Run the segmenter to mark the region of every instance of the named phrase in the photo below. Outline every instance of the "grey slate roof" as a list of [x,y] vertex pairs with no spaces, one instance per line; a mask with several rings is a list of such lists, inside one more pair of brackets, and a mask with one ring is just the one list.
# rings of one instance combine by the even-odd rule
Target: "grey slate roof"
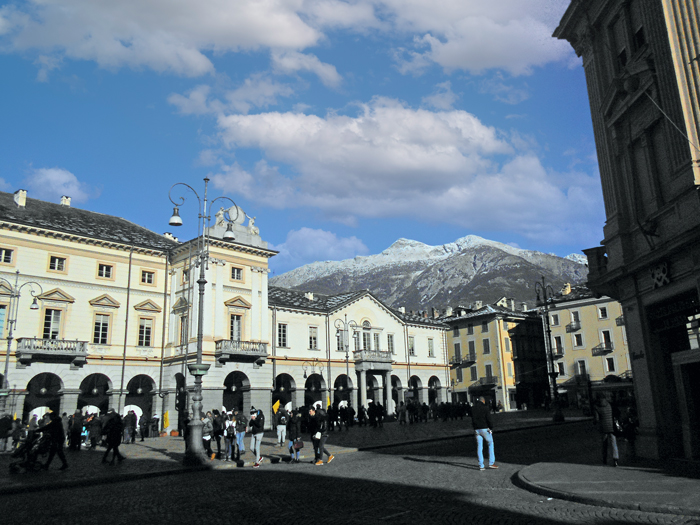
[[122,218],[48,202],[27,197],[25,207],[21,208],[14,202],[14,196],[10,193],[0,192],[0,220],[13,223],[105,241],[129,245],[133,244],[138,247],[162,251],[166,251],[178,245],[179,243]]
[[443,321],[448,323],[460,320],[478,318],[490,315],[501,315],[524,318],[530,317],[534,314],[529,314],[528,312],[516,311],[496,305],[486,305],[479,309],[467,312],[462,316],[454,316],[450,318],[443,318]]

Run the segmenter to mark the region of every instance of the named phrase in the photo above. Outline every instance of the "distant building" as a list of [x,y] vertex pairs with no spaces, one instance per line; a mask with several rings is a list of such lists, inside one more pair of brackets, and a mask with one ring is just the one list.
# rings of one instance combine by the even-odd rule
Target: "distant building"
[[569,41],[578,55],[583,58],[592,115],[606,215],[602,246],[585,250],[589,263],[588,285],[596,294],[613,298],[622,304],[631,360],[640,425],[636,451],[643,456],[700,458],[700,347],[698,343],[700,268],[700,75],[700,28],[697,3],[684,0],[573,0],[553,36]]
[[495,305],[481,306],[480,302],[475,303],[476,310],[459,307],[452,309],[452,315],[441,319],[451,328],[447,334],[451,375],[453,402],[472,402],[482,395],[493,405],[501,404],[505,410],[543,406],[547,392],[547,370],[541,319],[535,312],[516,311],[513,303],[501,300],[501,304],[512,304],[512,308]]
[[585,285],[572,287],[568,286],[559,294],[553,297],[548,307],[551,336],[551,348],[553,352],[559,398],[566,405],[581,408],[587,412],[596,392],[603,392],[620,407],[629,406],[633,392],[632,373],[624,321],[621,304],[607,297],[596,297]]

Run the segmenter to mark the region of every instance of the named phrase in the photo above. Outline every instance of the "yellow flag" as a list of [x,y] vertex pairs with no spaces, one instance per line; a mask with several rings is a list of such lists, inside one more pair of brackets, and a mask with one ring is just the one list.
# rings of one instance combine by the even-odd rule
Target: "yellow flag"
[[14,420],[17,420],[17,413],[15,412],[14,416]]
[[274,404],[272,408],[273,409],[273,413],[276,413],[278,410],[280,406],[280,402],[278,399]]
[[169,413],[170,412],[166,411],[163,416],[163,429],[165,429],[169,427]]

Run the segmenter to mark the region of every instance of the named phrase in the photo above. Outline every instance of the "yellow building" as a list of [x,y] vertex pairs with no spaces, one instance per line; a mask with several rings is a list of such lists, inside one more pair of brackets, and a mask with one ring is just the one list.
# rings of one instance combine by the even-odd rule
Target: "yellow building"
[[619,303],[608,297],[597,297],[585,286],[567,287],[551,299],[549,306],[549,324],[551,332],[551,348],[553,352],[559,397],[566,404],[589,410],[592,394],[605,391],[612,400],[621,404],[627,403],[633,391],[632,374],[622,307]]
[[543,405],[547,387],[546,364],[540,318],[533,312],[516,311],[514,305],[509,308],[497,305],[478,306],[475,310],[460,307],[442,320],[451,327],[448,333],[448,347],[450,352],[451,380],[454,402],[472,402],[482,395],[495,406],[500,403],[505,410]]

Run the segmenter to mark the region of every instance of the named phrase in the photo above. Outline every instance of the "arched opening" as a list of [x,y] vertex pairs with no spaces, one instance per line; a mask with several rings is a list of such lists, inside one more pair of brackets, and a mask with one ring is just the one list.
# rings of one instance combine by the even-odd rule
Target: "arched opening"
[[294,392],[296,391],[296,387],[294,379],[288,374],[284,373],[278,375],[275,381],[275,389],[273,393],[273,405],[278,401],[280,402],[280,406],[284,407],[288,403],[293,401]]
[[336,379],[334,383],[334,404],[339,403],[343,401],[351,402],[352,398],[353,388],[352,382],[348,376],[344,374],[340,374]]
[[[141,416],[138,418],[144,417],[150,420],[154,415],[152,410],[155,385],[154,381],[151,377],[144,374],[139,374],[131,379],[127,385],[127,392],[125,400],[125,408],[134,405],[141,410]],[[138,415],[138,411],[131,407],[131,409],[135,411]]]
[[412,376],[409,380],[408,390],[406,394],[408,398],[418,403],[423,403],[424,401],[422,398],[422,382],[418,376]]
[[[24,400],[22,420],[26,421],[30,413],[39,407],[44,407],[60,414],[61,408],[61,391],[63,387],[61,380],[56,374],[50,373],[40,373],[32,378],[27,385],[27,394]],[[65,407],[65,411],[74,411],[75,407]]]
[[367,374],[366,383],[367,381],[367,400],[369,404],[370,401],[380,402],[381,395],[379,395],[379,385],[377,379],[372,375]]
[[313,373],[307,377],[305,384],[305,393],[304,400],[305,406],[309,406],[318,401],[324,402],[324,398],[323,394],[326,387],[324,379],[320,374]]
[[235,371],[227,375],[224,381],[224,389],[222,403],[227,411],[237,410],[242,413],[245,406],[251,407],[250,390],[250,382],[247,376],[243,372]]
[[97,413],[102,414],[106,413],[109,408],[112,384],[109,378],[105,374],[95,373],[84,378],[80,386],[80,395],[79,393],[77,408],[81,410],[86,409],[90,413]]
[[401,381],[399,377],[395,375],[391,375],[391,397],[394,404],[393,409],[395,412],[397,408],[403,400],[403,390]]
[[428,385],[428,404],[439,403],[441,400],[441,384],[439,378],[433,375],[429,380]]

